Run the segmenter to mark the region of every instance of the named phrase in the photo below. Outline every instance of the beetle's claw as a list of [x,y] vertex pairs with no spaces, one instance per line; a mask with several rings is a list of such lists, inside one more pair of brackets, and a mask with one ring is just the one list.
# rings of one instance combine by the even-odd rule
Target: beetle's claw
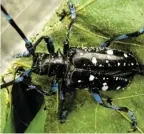
[[135,121],[133,122],[132,123],[133,132],[137,130],[137,122]]
[[65,123],[68,112],[67,110],[63,110],[60,115],[60,123]]

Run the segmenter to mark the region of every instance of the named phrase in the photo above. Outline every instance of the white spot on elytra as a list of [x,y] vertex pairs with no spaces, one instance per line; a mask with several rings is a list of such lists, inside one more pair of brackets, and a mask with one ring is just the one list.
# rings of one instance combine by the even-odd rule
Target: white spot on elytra
[[103,83],[103,85],[102,90],[105,91],[108,89],[107,83]]
[[112,65],[108,64],[109,67]]
[[95,66],[97,63],[97,61],[95,57],[92,58],[92,62]]
[[113,55],[113,50],[107,50],[107,54]]
[[116,77],[116,82],[118,79],[118,77]]
[[124,63],[124,66],[126,66],[126,63]]
[[124,53],[124,57],[126,57],[127,59],[128,55]]
[[134,64],[135,63],[131,63],[132,67]]
[[119,86],[115,89],[118,90],[122,87],[120,86]]
[[106,82],[102,84],[105,86],[108,84]]
[[89,80],[89,81],[93,81],[95,77],[92,75],[90,75]]
[[106,63],[109,63],[108,59],[107,61],[106,59]]
[[78,80],[78,83],[82,82],[80,81],[82,80]]
[[102,67],[102,64],[100,64],[99,67]]
[[105,80],[105,77],[103,77],[103,80]]
[[81,53],[80,53],[81,56],[85,54]]
[[120,63],[118,61],[118,66],[120,66]]

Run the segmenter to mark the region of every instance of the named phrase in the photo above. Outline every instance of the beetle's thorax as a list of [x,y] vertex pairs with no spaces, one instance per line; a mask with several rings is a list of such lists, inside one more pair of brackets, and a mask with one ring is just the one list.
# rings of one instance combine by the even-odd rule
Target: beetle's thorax
[[48,75],[49,77],[53,76],[57,75],[56,76],[60,78],[64,76],[62,75],[64,75],[67,68],[67,62],[64,58],[62,54],[58,52],[58,53],[52,55],[44,53],[36,53],[34,58],[33,59],[33,63],[32,68],[34,73],[42,75]]
[[49,61],[50,59],[49,64],[49,71],[48,76],[52,76],[56,75],[58,78],[62,78],[64,76],[67,69],[67,60],[65,60],[65,58],[61,55],[63,54],[58,54],[54,55],[51,55]]

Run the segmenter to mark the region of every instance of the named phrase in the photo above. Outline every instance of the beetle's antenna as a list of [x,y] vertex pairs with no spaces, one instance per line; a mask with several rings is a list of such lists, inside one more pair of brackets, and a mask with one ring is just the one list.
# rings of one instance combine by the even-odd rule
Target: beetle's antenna
[[9,15],[3,6],[1,4],[1,10],[4,15],[9,23],[10,23],[22,38],[25,42],[26,44],[25,45],[28,50],[30,54],[34,55],[34,49],[31,42],[30,42],[22,31],[17,25],[10,15]]
[[69,1],[71,0],[67,0],[68,5],[70,10],[71,16],[71,21],[68,27],[68,30],[65,41],[64,42],[64,48],[63,46],[64,55],[66,55],[69,48],[69,38],[72,28],[73,23],[75,22],[76,16],[76,11],[75,6]]
[[68,27],[68,31],[66,36],[66,40],[70,39],[69,38],[72,27],[73,23],[75,22],[76,16],[76,11],[75,6],[69,1],[71,0],[67,0],[70,11],[71,15],[71,21]]

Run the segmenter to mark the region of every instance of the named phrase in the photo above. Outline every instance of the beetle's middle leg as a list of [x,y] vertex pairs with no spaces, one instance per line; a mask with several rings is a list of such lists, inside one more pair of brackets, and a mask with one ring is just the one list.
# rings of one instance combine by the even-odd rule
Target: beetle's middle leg
[[102,98],[98,92],[94,89],[92,89],[92,94],[96,102],[100,104],[101,106],[112,109],[125,112],[128,113],[128,114],[130,117],[131,118],[133,131],[136,131],[137,127],[137,123],[136,118],[131,110],[130,111],[127,107],[123,107],[115,106],[109,103],[109,104],[104,102],[102,99]]
[[121,40],[128,39],[132,38],[137,37],[142,34],[144,34],[144,27],[142,28],[138,31],[131,33],[121,35],[117,37],[112,38],[108,40],[101,45],[101,49],[102,48],[108,47],[111,43],[113,41],[117,41]]

